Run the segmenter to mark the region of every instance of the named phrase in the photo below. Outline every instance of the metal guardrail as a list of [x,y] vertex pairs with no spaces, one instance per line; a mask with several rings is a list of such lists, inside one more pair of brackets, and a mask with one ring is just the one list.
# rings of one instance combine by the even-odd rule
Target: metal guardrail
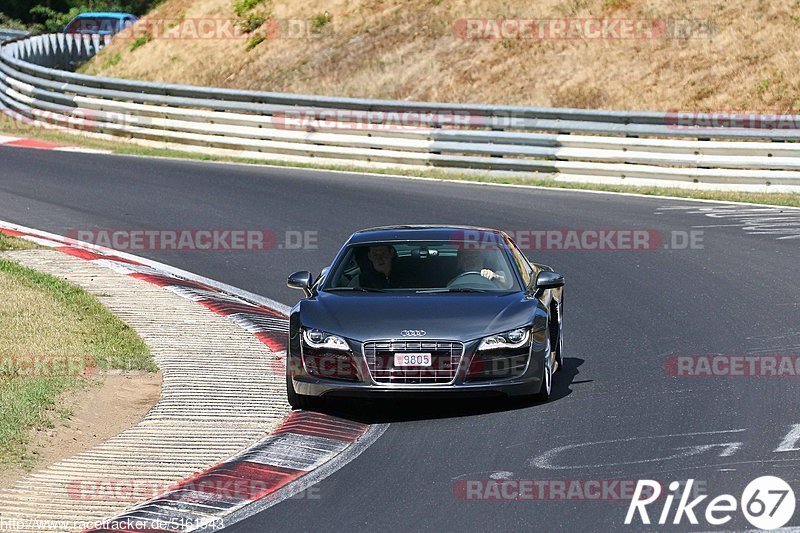
[[[90,59],[108,40],[98,36],[73,36],[58,34],[19,39],[0,47],[0,109],[35,125],[55,125],[91,135],[115,136],[186,151],[299,162],[357,163],[361,165],[457,168],[467,170],[557,173],[556,179],[639,184],[680,185],[759,191],[800,191],[800,134],[800,129],[792,127],[701,127],[681,124],[682,116],[674,113],[612,111],[375,100],[208,88],[88,76],[66,71],[65,66]],[[791,126],[800,123],[800,116],[771,117]]]
[[0,28],[0,43],[28,36],[30,35],[29,31],[4,28]]

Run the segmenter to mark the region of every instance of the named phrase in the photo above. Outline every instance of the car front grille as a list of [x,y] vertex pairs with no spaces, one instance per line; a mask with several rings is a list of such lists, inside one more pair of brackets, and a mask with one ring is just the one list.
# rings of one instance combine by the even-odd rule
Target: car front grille
[[[375,382],[385,384],[430,385],[428,384],[447,384],[453,382],[464,352],[464,346],[461,342],[449,341],[401,341],[388,340],[384,341],[372,341],[364,343],[364,355],[371,375]],[[394,368],[394,355],[402,353],[431,353],[432,367],[412,367]]]

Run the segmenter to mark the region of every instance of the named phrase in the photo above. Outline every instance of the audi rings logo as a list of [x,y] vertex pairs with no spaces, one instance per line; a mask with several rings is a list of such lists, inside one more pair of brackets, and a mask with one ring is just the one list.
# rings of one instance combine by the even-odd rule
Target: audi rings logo
[[426,331],[422,330],[405,330],[401,331],[401,336],[406,337],[421,337],[426,335]]

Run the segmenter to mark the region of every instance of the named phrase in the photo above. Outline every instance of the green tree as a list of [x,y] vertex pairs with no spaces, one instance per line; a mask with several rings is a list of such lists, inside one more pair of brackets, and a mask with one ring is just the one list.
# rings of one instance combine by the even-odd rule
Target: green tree
[[[144,14],[161,0],[3,0],[0,6],[0,12],[10,19],[16,19],[27,25],[38,25],[38,28],[48,31],[56,31],[61,29],[66,22],[79,13],[90,11],[106,11],[127,12],[139,16]],[[0,15],[0,20],[4,19]]]

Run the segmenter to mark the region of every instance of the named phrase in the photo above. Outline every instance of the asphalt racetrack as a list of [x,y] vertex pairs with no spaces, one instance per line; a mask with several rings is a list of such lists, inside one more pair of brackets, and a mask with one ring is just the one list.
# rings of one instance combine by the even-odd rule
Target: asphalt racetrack
[[[664,482],[692,480],[702,493],[740,495],[749,481],[763,475],[779,476],[800,490],[800,400],[798,376],[748,377],[726,375],[719,367],[712,377],[677,376],[676,356],[755,355],[800,356],[800,239],[791,232],[800,225],[800,212],[629,196],[385,178],[318,171],[0,148],[0,219],[61,234],[94,229],[265,229],[277,236],[274,248],[264,251],[128,250],[292,305],[301,294],[285,287],[286,275],[297,270],[321,271],[353,230],[387,224],[444,223],[497,227],[527,238],[543,230],[555,240],[525,250],[530,259],[550,265],[566,276],[565,369],[555,377],[553,401],[540,405],[485,400],[391,402],[338,402],[329,408],[337,414],[362,421],[391,423],[386,432],[356,460],[305,492],[229,527],[230,531],[523,531],[560,529],[570,531],[643,530],[641,522],[623,525],[629,501],[615,490],[626,482],[647,478]],[[577,249],[565,249],[567,236],[610,230],[647,232],[648,249]],[[534,496],[492,493],[490,479],[509,479],[517,488],[538,480],[546,492]],[[664,530],[709,530],[708,523],[671,525],[679,494]],[[738,512],[724,529],[740,530],[750,526]],[[658,521],[664,498],[650,507],[650,520]],[[572,489],[572,498],[564,498],[559,486]],[[708,500],[694,509],[701,516]],[[800,525],[799,513],[789,525]]]

